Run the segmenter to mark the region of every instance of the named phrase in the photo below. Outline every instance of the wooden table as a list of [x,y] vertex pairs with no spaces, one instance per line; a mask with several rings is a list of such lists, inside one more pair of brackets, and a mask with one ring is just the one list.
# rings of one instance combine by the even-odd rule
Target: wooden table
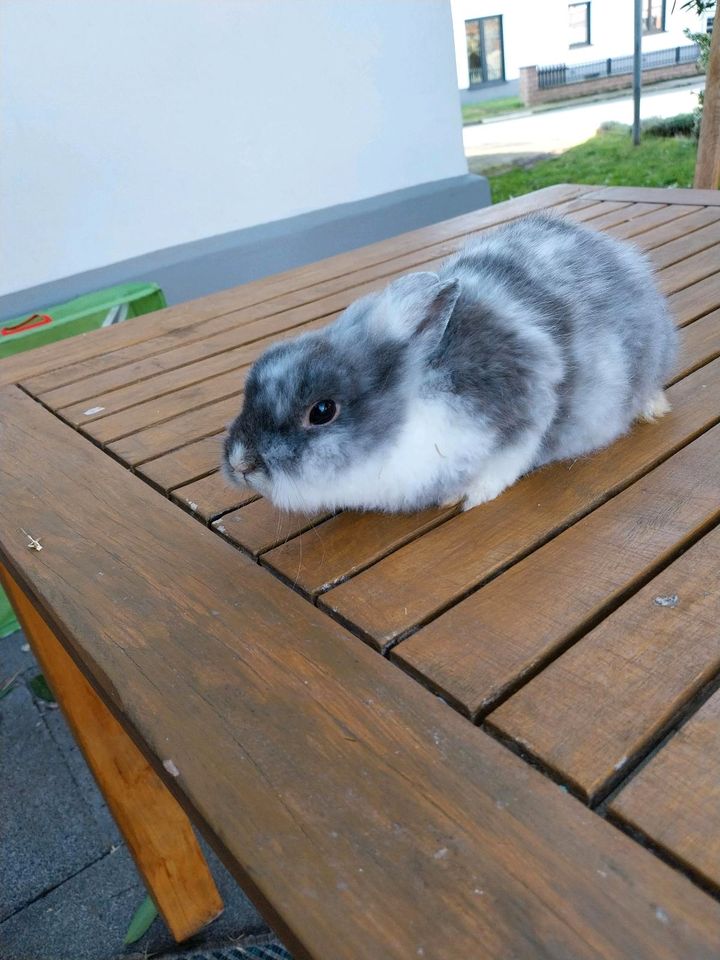
[[[111,328],[9,359],[0,368],[0,548],[5,580],[29,637],[164,917],[180,939],[216,915],[221,904],[188,823],[199,827],[296,956],[337,960],[433,958],[717,960],[720,944],[720,592],[720,196],[714,192],[562,185]],[[471,235],[545,207],[635,243],[654,262],[682,333],[682,360],[669,390],[674,412],[588,459],[556,465],[522,480],[494,502],[460,516],[448,508],[409,516],[282,516],[250,492],[227,489],[217,472],[220,433],[238,408],[248,364],[276,339],[325,324],[351,301],[405,270],[432,269]]]

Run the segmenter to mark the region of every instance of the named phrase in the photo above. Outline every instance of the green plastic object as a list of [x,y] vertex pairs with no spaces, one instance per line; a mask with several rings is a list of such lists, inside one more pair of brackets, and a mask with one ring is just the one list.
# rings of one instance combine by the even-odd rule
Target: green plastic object
[[0,588],[0,638],[6,637],[20,628],[11,605],[4,592]]
[[[45,312],[27,315],[0,324],[0,360],[16,353],[102,327],[112,325],[128,318],[139,316],[167,306],[161,287],[153,283],[127,283],[82,296],[62,304],[49,308]],[[0,639],[19,629],[19,624],[4,592],[0,588]]]
[[160,287],[152,283],[126,283],[99,292],[85,295],[35,314],[22,316],[0,324],[0,359],[34,347],[46,344],[151,312],[166,306],[165,297]]

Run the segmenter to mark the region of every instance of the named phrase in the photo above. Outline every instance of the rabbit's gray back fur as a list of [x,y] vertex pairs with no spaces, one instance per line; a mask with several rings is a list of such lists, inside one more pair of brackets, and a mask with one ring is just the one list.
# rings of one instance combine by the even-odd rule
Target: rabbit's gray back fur
[[[672,367],[677,337],[665,303],[642,256],[604,235],[552,216],[537,215],[497,229],[446,262],[438,274],[414,273],[392,282],[385,290],[353,303],[333,325],[272,347],[255,364],[246,382],[244,408],[229,429],[225,443],[225,471],[235,480],[241,472],[256,488],[282,506],[293,509],[356,508],[406,510],[465,497],[466,507],[490,499],[528,470],[556,459],[579,456],[605,445],[628,430],[635,417],[663,412],[662,386]],[[308,421],[308,410],[322,398],[332,398],[341,413],[328,425],[314,428]]]
[[[459,278],[462,292],[432,364],[448,371],[459,392],[471,397],[507,441],[538,422],[538,386],[551,384],[557,403],[534,465],[580,455],[603,445],[625,432],[661,388],[671,370],[676,350],[676,333],[664,301],[642,256],[602,234],[550,215],[536,215],[513,223],[460,252],[443,266],[439,276]],[[529,331],[547,335],[552,345],[544,356]],[[557,363],[563,372],[557,380]]]

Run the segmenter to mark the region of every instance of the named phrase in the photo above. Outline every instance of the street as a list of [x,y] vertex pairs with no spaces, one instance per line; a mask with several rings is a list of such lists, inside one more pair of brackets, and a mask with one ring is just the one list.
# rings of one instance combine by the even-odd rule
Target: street
[[[475,172],[543,155],[560,153],[592,137],[602,122],[613,121],[631,124],[633,112],[632,95],[627,95],[610,100],[560,108],[464,127],[463,134],[466,157],[475,159],[471,167]],[[662,89],[650,88],[641,95],[641,117],[667,117],[692,111],[697,105],[697,93],[704,88],[704,77],[695,82],[670,89],[665,85]]]

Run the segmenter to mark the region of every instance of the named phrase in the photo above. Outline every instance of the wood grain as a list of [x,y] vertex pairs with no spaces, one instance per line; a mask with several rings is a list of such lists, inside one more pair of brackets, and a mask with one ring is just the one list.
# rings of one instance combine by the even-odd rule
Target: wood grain
[[[114,377],[119,386],[133,380],[131,373],[137,365],[139,379],[145,367],[153,368],[151,362],[160,363],[163,354],[168,353],[175,358],[175,350],[193,345],[199,356],[209,355],[214,344],[225,341],[232,344],[249,343],[297,325],[296,314],[283,312],[281,317],[276,316],[282,309],[274,299],[168,332],[155,337],[33,377],[23,382],[23,387],[34,396],[49,396],[49,405],[74,402],[87,398],[97,391],[97,384],[111,384]],[[313,288],[302,291],[309,301],[313,298]]]
[[720,246],[716,245],[686,258],[660,271],[658,275],[659,287],[666,296],[675,293],[710,276],[717,276],[720,263]]
[[259,343],[240,347],[205,358],[201,357],[176,368],[165,369],[153,375],[117,388],[110,388],[107,393],[99,392],[80,403],[61,408],[55,403],[42,398],[42,402],[54,410],[60,410],[63,419],[75,426],[83,426],[96,420],[145,401],[153,401],[164,395],[217,375],[233,371],[238,375],[237,390],[243,388],[245,373],[241,373],[270,345],[266,340]]
[[716,310],[680,329],[679,334],[680,343],[679,360],[673,378],[676,381],[720,356],[720,310]]
[[588,225],[595,227],[595,221],[608,215],[613,214],[618,210],[624,211],[632,205],[628,202],[608,202],[590,206],[583,204],[583,209],[575,209],[566,213],[570,218],[580,222],[585,222],[594,221]]
[[622,204],[603,203],[601,216],[593,217],[588,225],[597,230],[606,230],[633,220],[633,219],[658,210],[659,208],[657,204],[636,203],[632,204]]
[[656,206],[654,211],[638,218],[633,219],[612,228],[607,231],[618,239],[622,240],[634,238],[656,227],[675,221],[704,209],[698,206],[673,204],[665,206]]
[[189,483],[215,471],[220,463],[223,434],[217,434],[189,443],[172,452],[148,461],[137,467],[136,472],[163,491],[168,492],[181,485]]
[[671,295],[668,300],[671,311],[680,327],[713,310],[720,308],[720,272],[699,282],[694,283],[677,293]]
[[[688,233],[649,252],[649,258],[656,270],[660,270],[684,260],[717,244],[720,240],[720,222],[715,222],[698,230]],[[720,257],[716,263],[720,267]],[[716,247],[715,254],[719,252]]]
[[490,723],[551,767],[592,804],[603,798],[664,735],[684,709],[720,670],[720,596],[716,588],[720,577],[720,530],[712,531],[603,622],[490,715]]
[[[486,959],[571,957],[575,960],[714,960],[720,929],[720,906],[651,854],[582,806],[339,627],[257,565],[164,499],[19,391],[0,393],[0,509],[3,560],[44,612],[57,635],[154,762],[170,757],[179,772],[170,785],[296,957],[324,960],[404,960],[419,954],[431,958],[476,955],[479,936]],[[29,552],[20,526],[45,539],[42,553]],[[658,923],[658,905],[669,923]]]
[[453,518],[323,596],[318,603],[359,628],[368,639],[383,648],[408,631],[431,618],[564,527],[572,523],[717,421],[720,414],[720,364],[717,360],[670,388],[669,394],[676,409],[659,423],[637,425],[631,433],[597,454],[573,463],[559,463],[525,477],[494,501]]
[[242,487],[230,486],[221,474],[217,472],[192,483],[176,488],[172,494],[172,499],[205,521],[209,521],[219,515],[251,502],[258,495],[246,485]]
[[7,570],[0,563],[0,582],[11,600],[31,647],[132,855],[139,872],[160,913],[177,941],[185,940],[216,918],[223,909],[223,903],[186,815],[142,754],[103,702]]
[[[720,220],[720,208],[716,207],[696,208],[688,208],[694,211],[688,215],[657,226],[639,235],[632,237],[632,242],[642,250],[648,251],[680,239],[685,236],[690,237],[694,232]],[[664,209],[671,210],[682,210],[689,209],[681,206],[675,207],[671,206]],[[615,231],[610,231],[615,235]]]
[[345,512],[327,521],[317,528],[275,548],[263,557],[263,563],[282,576],[296,587],[313,597],[366,568],[450,517],[457,512],[456,506],[422,511],[418,513],[389,515],[385,514]]
[[83,432],[103,445],[173,418],[231,397],[235,397],[239,409],[248,369],[242,368],[196,383],[82,425]]
[[615,798],[610,807],[611,817],[643,834],[716,890],[720,887],[720,753],[717,746],[720,741],[720,692],[716,692],[662,748],[625,788]]
[[327,512],[309,513],[294,513],[281,511],[272,506],[266,499],[256,499],[240,509],[226,514],[213,524],[213,528],[230,542],[242,548],[255,557],[277,545],[285,542],[307,530],[309,539],[316,533],[315,527],[333,514]]
[[155,458],[207,437],[215,437],[236,416],[240,409],[240,397],[231,397],[223,400],[183,414],[152,426],[107,445],[108,449],[121,460],[129,465],[134,466]]
[[[602,617],[709,527],[720,514],[720,474],[711,473],[720,462],[720,427],[715,427],[598,509],[486,585],[442,617],[400,645],[394,656],[452,699],[474,718],[485,714]],[[493,715],[493,724],[504,731],[513,698]],[[523,734],[523,743],[532,737]]]

